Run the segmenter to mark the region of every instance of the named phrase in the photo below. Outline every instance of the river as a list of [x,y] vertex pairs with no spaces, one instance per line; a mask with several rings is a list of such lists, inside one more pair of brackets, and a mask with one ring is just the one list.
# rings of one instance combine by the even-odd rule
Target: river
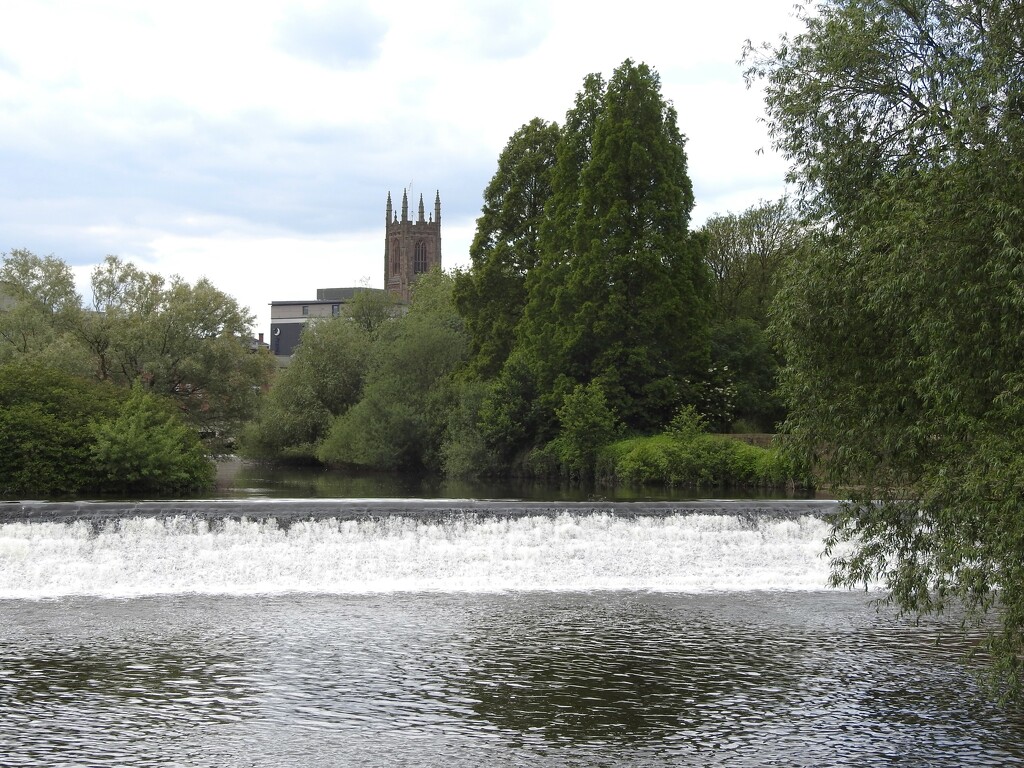
[[918,625],[874,604],[881,592],[829,590],[823,550],[828,501],[505,501],[369,499],[326,500],[238,499],[163,503],[0,504],[0,765],[5,766],[599,766],[904,766],[1024,765],[1024,718],[987,700],[963,657],[974,636],[963,639],[955,625],[928,620]]

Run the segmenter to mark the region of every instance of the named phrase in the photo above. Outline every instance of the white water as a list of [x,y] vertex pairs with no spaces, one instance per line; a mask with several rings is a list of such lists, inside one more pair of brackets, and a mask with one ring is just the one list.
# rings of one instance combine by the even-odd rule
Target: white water
[[355,520],[317,519],[280,526],[274,521],[224,520],[212,522],[192,517],[132,518],[100,524],[98,530],[89,522],[23,522],[0,524],[0,598],[39,599],[77,595],[113,597],[193,593],[215,594],[346,593],[433,591],[452,592],[638,590],[691,593],[718,591],[810,591],[827,589],[828,561],[821,555],[829,524],[814,515],[784,518],[694,514],[632,518],[603,513],[562,515],[496,519],[471,515],[429,520],[400,517]]

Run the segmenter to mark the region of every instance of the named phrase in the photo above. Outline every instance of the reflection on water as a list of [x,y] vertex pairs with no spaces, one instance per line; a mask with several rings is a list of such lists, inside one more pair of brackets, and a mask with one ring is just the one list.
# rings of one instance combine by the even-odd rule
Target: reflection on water
[[864,595],[845,593],[749,593],[682,595],[642,592],[490,594],[289,595],[272,597],[178,596],[120,600],[0,601],[0,764],[7,766],[101,765],[280,766],[461,766],[776,765],[939,766],[1024,764],[1024,720],[986,703],[961,665],[961,648],[950,644],[937,624],[914,627],[866,608]]
[[531,480],[451,480],[438,477],[393,473],[360,473],[314,467],[279,466],[228,460],[218,464],[217,496],[223,498],[395,498],[512,499],[543,501],[678,501],[712,497],[746,499],[813,498],[813,494],[787,494],[777,489],[762,492],[755,489],[721,488],[703,489],[699,492],[692,489],[655,487],[595,487],[591,485],[561,485]]

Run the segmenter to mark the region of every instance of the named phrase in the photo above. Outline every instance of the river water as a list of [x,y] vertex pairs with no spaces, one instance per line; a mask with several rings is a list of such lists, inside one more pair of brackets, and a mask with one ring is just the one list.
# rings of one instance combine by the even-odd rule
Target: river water
[[933,621],[916,625],[872,604],[881,593],[828,590],[822,545],[828,502],[485,502],[379,500],[0,505],[0,766],[767,766],[905,766],[1024,765],[1024,717],[985,698],[963,657],[969,644],[954,626]]

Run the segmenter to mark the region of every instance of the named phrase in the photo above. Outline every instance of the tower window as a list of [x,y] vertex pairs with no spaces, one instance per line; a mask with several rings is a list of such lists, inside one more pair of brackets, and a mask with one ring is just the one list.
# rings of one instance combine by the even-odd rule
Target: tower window
[[427,271],[427,249],[426,244],[422,241],[418,241],[415,246],[414,257],[414,273],[417,274],[423,273]]
[[398,240],[393,240],[390,255],[390,271],[392,275],[398,275],[400,272],[400,246]]

